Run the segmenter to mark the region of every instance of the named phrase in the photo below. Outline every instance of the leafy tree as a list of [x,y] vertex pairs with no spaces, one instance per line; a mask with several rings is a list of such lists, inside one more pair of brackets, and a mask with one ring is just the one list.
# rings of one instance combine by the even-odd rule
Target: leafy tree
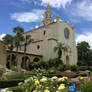
[[90,49],[90,47],[88,43],[84,41],[82,42],[77,44],[78,57],[78,60],[87,60],[87,56],[88,52]]
[[24,42],[23,40],[24,44],[24,53],[26,53],[27,49],[27,45],[31,43],[33,40],[31,37],[31,35],[27,35],[25,36],[24,37]]
[[[14,36],[14,43],[15,43],[15,47],[16,47],[16,57],[18,56],[18,48],[20,47],[21,48],[21,42],[23,41],[23,33],[24,33],[24,29],[22,27],[18,26],[13,28],[13,32],[17,34]],[[18,60],[15,60],[18,61]],[[16,59],[17,59],[17,58]]]
[[27,45],[31,43],[33,40],[31,37],[31,35],[25,35],[23,40],[24,46],[24,62],[26,62],[25,59],[26,61],[26,57],[25,57],[27,49]]
[[[14,47],[14,37],[11,35],[7,34],[4,38],[3,36],[3,42],[7,45],[8,49],[12,51]],[[12,57],[12,53],[10,56],[9,67],[11,67]]]
[[88,66],[91,65],[92,67],[92,48],[90,51],[89,49],[88,56]]
[[62,51],[67,51],[67,48],[63,46],[65,45],[63,44],[58,42],[56,48],[55,46],[54,51],[58,53],[58,59],[60,60],[62,56]]
[[18,51],[18,47],[20,47],[21,50],[21,42],[23,41],[23,37],[24,29],[22,27],[18,26],[13,28],[13,32],[16,33],[15,37],[15,41],[16,51]]
[[7,34],[4,38],[3,36],[3,40],[6,45],[7,45],[8,49],[13,50],[14,46],[14,37],[11,35]]

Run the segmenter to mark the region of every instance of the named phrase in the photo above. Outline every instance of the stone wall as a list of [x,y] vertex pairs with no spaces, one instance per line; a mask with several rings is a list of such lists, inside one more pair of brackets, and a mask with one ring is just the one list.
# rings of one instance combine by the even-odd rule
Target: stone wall
[[6,48],[5,44],[1,41],[0,42],[0,64],[4,66],[5,66],[6,62],[6,57],[7,53],[6,52]]

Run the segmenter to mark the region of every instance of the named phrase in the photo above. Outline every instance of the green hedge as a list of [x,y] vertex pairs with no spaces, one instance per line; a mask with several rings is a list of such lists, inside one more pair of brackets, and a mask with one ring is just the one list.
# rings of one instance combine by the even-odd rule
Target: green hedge
[[24,82],[24,80],[0,80],[0,88],[5,88],[10,87],[17,86],[19,82]]
[[80,66],[79,69],[81,71],[83,71],[88,70],[88,66]]
[[18,79],[16,80],[20,79],[23,80],[31,76],[30,74],[26,74],[21,72],[17,72],[17,73],[7,76],[8,80],[12,80],[15,79],[13,80]]

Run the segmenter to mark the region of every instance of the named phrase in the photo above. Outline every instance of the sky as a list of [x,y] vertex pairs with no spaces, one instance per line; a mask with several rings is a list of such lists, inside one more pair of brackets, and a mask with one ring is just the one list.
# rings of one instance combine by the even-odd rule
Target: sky
[[92,0],[0,0],[0,40],[7,34],[13,34],[13,28],[17,26],[22,26],[26,32],[34,28],[37,28],[42,25],[42,21],[44,17],[44,13],[48,4],[50,5],[53,15],[53,19],[55,19],[57,14],[58,13],[59,13],[61,20],[66,21],[72,26],[72,24],[74,24],[76,36],[76,41],[77,43],[83,41],[88,41],[92,49]]

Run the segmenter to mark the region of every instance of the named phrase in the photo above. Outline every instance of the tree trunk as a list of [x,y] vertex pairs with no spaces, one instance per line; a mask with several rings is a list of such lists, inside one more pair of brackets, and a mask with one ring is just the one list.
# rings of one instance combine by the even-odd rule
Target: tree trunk
[[18,45],[16,48],[16,67],[18,64]]
[[[25,42],[24,49],[24,61],[26,67],[26,50],[27,46]],[[24,68],[26,68],[25,66]]]
[[82,59],[83,61],[84,54],[84,50],[82,48]]
[[12,54],[10,54],[10,60],[9,67],[11,70],[11,67],[12,63],[11,65],[12,59]]

